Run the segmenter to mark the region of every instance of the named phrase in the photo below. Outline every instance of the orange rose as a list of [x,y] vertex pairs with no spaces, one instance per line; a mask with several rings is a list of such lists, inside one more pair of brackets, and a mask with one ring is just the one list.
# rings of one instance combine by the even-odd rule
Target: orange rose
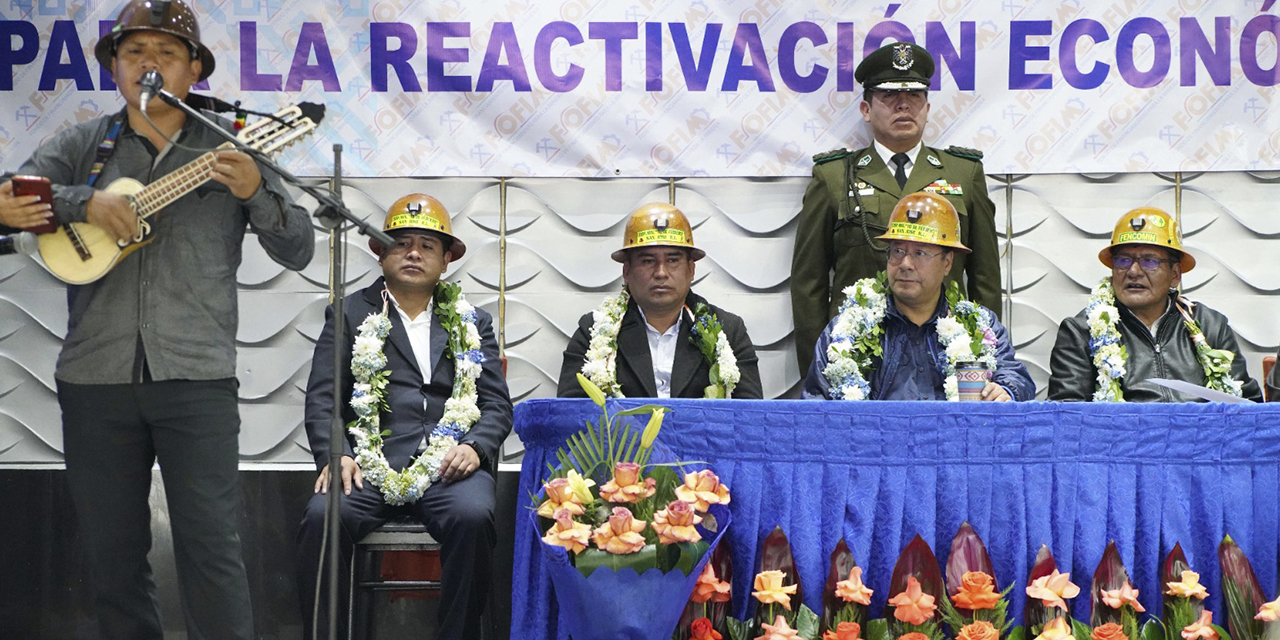
[[676,499],[670,503],[667,508],[654,514],[652,527],[657,534],[661,544],[671,544],[683,542],[696,542],[702,538],[695,526],[702,521],[690,504]]
[[998,640],[1000,634],[990,622],[980,620],[964,626],[957,636],[956,640]]
[[1171,596],[1187,598],[1195,597],[1201,600],[1205,599],[1208,595],[1207,591],[1204,586],[1199,583],[1199,573],[1187,570],[1182,572],[1180,582],[1171,582],[1167,583],[1168,589],[1166,593]]
[[696,582],[690,600],[695,603],[718,602],[729,602],[731,585],[727,582],[718,580],[709,561]]
[[760,625],[764,633],[754,640],[803,640],[796,631],[790,628],[783,615],[778,615],[773,625],[766,623]]
[[1124,631],[1121,625],[1114,623],[1107,623],[1093,629],[1091,633],[1092,640],[1127,640],[1127,636]]
[[859,637],[861,630],[859,623],[848,621],[838,623],[835,630],[829,630],[823,633],[822,640],[861,640]]
[[722,640],[722,635],[715,631],[710,620],[704,617],[696,619],[691,623],[691,636],[690,640]]
[[993,609],[1000,598],[1000,594],[995,591],[992,577],[984,572],[965,572],[962,577],[961,585],[958,592],[951,597],[956,606],[968,610]]
[[783,586],[784,572],[777,570],[760,572],[755,578],[754,583],[755,591],[751,594],[762,604],[782,604],[789,612],[791,609],[790,596],[796,593],[798,585]]
[[1034,640],[1071,640],[1073,636],[1070,625],[1064,617],[1055,617],[1044,625],[1041,634]]
[[614,503],[636,503],[653,495],[656,491],[656,480],[652,478],[639,479],[640,465],[630,462],[620,462],[615,466],[614,477],[600,488],[600,495],[602,499]]
[[918,632],[912,632],[899,636],[898,640],[929,640],[929,637],[922,633]]
[[551,519],[557,509],[567,509],[571,515],[577,516],[585,514],[585,510],[580,499],[573,493],[568,478],[556,478],[544,484],[546,499],[538,508],[537,515]]
[[686,474],[684,478],[685,484],[675,488],[676,497],[680,500],[692,504],[697,511],[705,513],[711,504],[728,504],[730,500],[728,487],[720,483],[719,479],[711,470],[705,470],[694,473]]
[[865,605],[870,605],[870,597],[874,592],[866,587],[861,578],[862,568],[856,566],[851,569],[848,580],[837,582],[835,594],[839,597],[847,602],[856,602]]
[[[1198,639],[1207,640],[1217,640],[1220,636],[1212,626],[1212,612],[1204,610],[1198,620],[1185,628],[1181,631],[1181,636],[1187,640],[1194,640]],[[1183,572],[1184,582],[1186,578],[1186,574],[1192,572]]]
[[567,509],[562,508],[557,510],[554,514],[555,523],[547,532],[542,539],[545,543],[563,547],[576,554],[585,549],[590,540],[591,534],[591,526],[574,521],[571,512]]
[[630,510],[624,507],[614,507],[609,520],[595,530],[592,539],[599,548],[609,553],[616,554],[629,554],[639,552],[645,545],[645,539],[641,533],[647,525],[645,521],[635,520]]
[[1127,580],[1120,589],[1114,590],[1101,590],[1102,601],[1107,606],[1115,609],[1119,609],[1126,605],[1132,606],[1135,612],[1145,612],[1145,609],[1138,600],[1139,592]]
[[921,625],[932,617],[937,607],[934,603],[935,599],[932,595],[923,593],[921,586],[916,578],[909,576],[906,590],[890,599],[887,604],[895,607],[894,614],[895,618],[908,624]]
[[1026,590],[1027,596],[1041,599],[1045,607],[1056,607],[1066,611],[1067,607],[1065,600],[1076,597],[1080,591],[1079,587],[1070,582],[1070,573],[1060,573],[1056,569],[1050,574],[1036,579]]

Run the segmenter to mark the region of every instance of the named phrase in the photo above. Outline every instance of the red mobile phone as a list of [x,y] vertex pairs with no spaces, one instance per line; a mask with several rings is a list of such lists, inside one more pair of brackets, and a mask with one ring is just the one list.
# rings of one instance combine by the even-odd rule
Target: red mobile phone
[[[39,176],[20,175],[12,177],[14,196],[21,196],[36,195],[40,196],[40,202],[51,205],[53,201],[50,181],[47,177]],[[24,229],[32,233],[39,234],[49,233],[55,231],[57,227],[57,223],[51,211],[49,216],[44,223]]]

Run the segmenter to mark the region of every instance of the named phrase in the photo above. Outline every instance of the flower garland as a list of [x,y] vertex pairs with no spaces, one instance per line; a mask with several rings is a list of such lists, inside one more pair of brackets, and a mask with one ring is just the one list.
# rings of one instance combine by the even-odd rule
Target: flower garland
[[1115,295],[1110,276],[1101,279],[1091,292],[1085,311],[1090,333],[1089,346],[1092,362],[1097,372],[1097,386],[1092,401],[1124,402],[1119,380],[1126,374],[1127,348],[1121,342],[1121,337],[1118,330],[1119,312],[1115,304]]
[[[1093,364],[1097,370],[1098,385],[1093,397],[1094,401],[1125,402],[1119,381],[1126,373],[1127,348],[1120,343],[1121,336],[1118,330],[1119,312],[1115,305],[1115,293],[1109,277],[1104,277],[1093,289],[1085,310],[1090,332],[1089,346]],[[1208,343],[1200,327],[1187,310],[1194,304],[1180,298],[1174,305],[1183,316],[1185,326],[1196,349],[1198,359],[1205,373],[1205,387],[1238,397],[1242,397],[1242,383],[1231,376],[1230,370],[1235,354],[1229,350],[1213,349]],[[1188,309],[1177,303],[1185,302]]]
[[[832,339],[827,348],[828,363],[822,372],[828,383],[833,399],[866,400],[871,393],[869,379],[874,370],[875,360],[883,355],[881,340],[888,301],[885,273],[881,272],[876,279],[862,279],[843,290],[846,298],[839,311],[831,335]],[[949,314],[937,320],[936,329],[944,356],[939,368],[944,380],[943,389],[947,401],[958,401],[957,364],[975,360],[994,372],[997,341],[991,323],[991,316],[976,304],[964,299],[954,281],[946,291]]]
[[593,311],[593,320],[587,354],[581,372],[604,393],[609,396],[619,398],[624,397],[616,378],[617,335],[629,300],[629,292],[625,287],[620,294],[606,298],[598,308]]
[[704,392],[704,398],[730,398],[741,377],[736,357],[720,322],[716,315],[705,302],[698,302],[692,312],[695,319],[691,331],[690,340],[700,351],[710,366],[709,380],[710,384]]
[[353,348],[351,369],[354,379],[351,407],[358,417],[347,426],[355,441],[356,462],[360,467],[364,478],[380,488],[388,504],[399,505],[416,502],[430,485],[438,481],[441,462],[446,454],[479,418],[477,383],[485,358],[482,352],[475,308],[464,299],[459,283],[437,283],[433,296],[434,309],[448,335],[448,347],[455,360],[455,373],[452,394],[445,404],[443,415],[429,436],[426,450],[402,471],[392,470],[383,451],[383,434],[380,428],[380,413],[389,411],[385,390],[389,373],[383,347],[391,329],[388,313],[388,295],[385,291],[382,311],[372,313],[360,324]]
[[[581,372],[607,395],[616,398],[624,397],[616,377],[617,335],[630,298],[629,292],[625,287],[620,294],[606,298],[598,308],[593,311],[593,321],[586,357]],[[741,377],[736,357],[719,320],[705,303],[699,302],[693,312],[694,323],[691,329],[691,342],[700,349],[711,368],[711,384],[704,392],[705,398],[730,398]]]
[[1184,324],[1188,331],[1196,349],[1198,359],[1205,373],[1205,387],[1242,398],[1242,382],[1231,376],[1230,368],[1235,356],[1234,352],[1222,349],[1212,349],[1197,322],[1191,317],[1189,310],[1194,304],[1186,300],[1187,309],[1175,303],[1184,318]]

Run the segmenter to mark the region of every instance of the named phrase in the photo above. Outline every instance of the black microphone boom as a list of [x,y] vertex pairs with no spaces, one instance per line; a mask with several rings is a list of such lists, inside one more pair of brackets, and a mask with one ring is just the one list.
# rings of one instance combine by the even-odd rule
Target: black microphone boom
[[140,105],[140,109],[145,115],[148,102],[161,91],[164,84],[163,78],[156,70],[151,70],[144,73],[140,81],[142,89],[139,100]]

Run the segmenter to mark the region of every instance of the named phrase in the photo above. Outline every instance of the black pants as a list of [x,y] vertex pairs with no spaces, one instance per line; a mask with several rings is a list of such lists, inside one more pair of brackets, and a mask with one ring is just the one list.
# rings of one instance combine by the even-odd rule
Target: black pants
[[[496,537],[494,518],[495,482],[488,470],[481,469],[465,479],[451,484],[434,483],[416,503],[397,507],[386,504],[379,490],[365,479],[363,491],[353,485],[351,495],[342,495],[340,502],[341,521],[339,629],[338,638],[347,638],[347,595],[349,591],[349,569],[354,543],[397,514],[408,514],[418,519],[441,545],[442,582],[437,639],[475,639],[480,635],[480,616],[487,598],[492,568],[492,552]],[[308,504],[300,527],[298,549],[298,580],[306,640],[327,637],[327,607],[321,605],[317,636],[311,634],[327,496],[317,493]],[[342,490],[341,480],[330,484],[330,490]],[[327,603],[327,587],[321,586],[322,603]]]
[[235,379],[210,381],[173,381],[110,385],[80,385],[58,381],[68,482],[82,532],[89,545],[97,613],[103,638],[126,640],[162,639],[163,635],[153,577],[147,557],[151,542],[149,498],[153,464],[158,461],[167,496],[180,592],[189,639],[253,638],[252,615],[237,526],[241,502],[238,474],[238,435],[240,426]]

